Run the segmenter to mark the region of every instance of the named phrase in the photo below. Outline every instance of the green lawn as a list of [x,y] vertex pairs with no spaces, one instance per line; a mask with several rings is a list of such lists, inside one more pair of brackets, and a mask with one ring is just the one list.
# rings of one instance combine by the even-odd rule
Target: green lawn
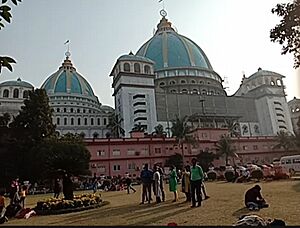
[[[118,192],[108,192],[102,193],[102,199],[111,203],[100,208],[79,212],[67,214],[47,216],[39,216],[33,217],[27,220],[23,219],[12,219],[5,225],[165,225],[171,222],[175,222],[179,225],[232,225],[241,214],[251,213],[244,208],[243,200],[245,191],[256,183],[239,184],[235,183],[215,182],[213,183],[206,183],[207,190],[211,198],[203,202],[203,206],[199,208],[190,208],[190,204],[184,202],[184,195],[180,192],[180,202],[172,203],[172,194],[167,191],[167,201],[158,205],[154,203],[151,204],[139,205],[141,193],[139,186],[135,186],[138,190],[136,193],[128,195],[126,191]],[[270,207],[254,213],[266,218],[277,218],[285,220],[288,225],[300,225],[299,207],[300,203],[300,181],[274,181],[272,182],[261,182],[262,190],[262,194],[270,205]],[[37,195],[27,197],[27,205],[32,208],[39,199],[48,197],[51,195]],[[168,191],[168,185],[164,186]]]

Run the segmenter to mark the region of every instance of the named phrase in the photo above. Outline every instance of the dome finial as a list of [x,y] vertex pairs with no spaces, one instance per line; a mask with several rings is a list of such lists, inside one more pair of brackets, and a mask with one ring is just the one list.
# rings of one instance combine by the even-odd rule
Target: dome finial
[[69,46],[70,40],[68,40],[63,44],[66,45],[67,45],[67,51],[65,53],[66,59],[70,59],[69,58],[71,55],[69,48],[71,48]]

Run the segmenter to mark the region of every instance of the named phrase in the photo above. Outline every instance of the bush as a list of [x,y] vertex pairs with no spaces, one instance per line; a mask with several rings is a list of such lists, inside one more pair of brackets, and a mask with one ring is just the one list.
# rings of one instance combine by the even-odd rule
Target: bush
[[217,179],[217,173],[215,171],[211,171],[207,173],[208,180],[212,180],[213,181]]
[[251,178],[259,180],[263,179],[263,175],[264,177],[263,172],[263,171],[259,169],[255,170],[254,169],[251,173]]
[[235,179],[235,175],[234,171],[228,170],[226,171],[225,172],[225,177],[226,181],[231,182]]

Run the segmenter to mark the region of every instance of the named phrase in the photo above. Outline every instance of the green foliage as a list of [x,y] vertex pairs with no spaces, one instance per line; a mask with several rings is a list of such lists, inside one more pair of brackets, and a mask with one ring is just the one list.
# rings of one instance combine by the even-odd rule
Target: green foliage
[[182,170],[183,166],[183,158],[181,154],[175,153],[176,154],[172,155],[167,159],[166,158],[165,166],[169,166],[173,165],[175,166],[177,170]]
[[142,126],[140,122],[137,124],[136,123],[132,129],[132,132],[144,132],[145,130],[143,126]]
[[122,127],[121,125],[123,121],[124,120],[117,115],[118,114],[112,113],[109,118],[109,122],[107,126],[110,129],[111,133],[110,132],[110,137],[117,138],[121,137],[125,135],[125,131]]
[[201,152],[197,155],[197,159],[199,163],[200,166],[202,167],[203,171],[207,172],[211,163],[213,162],[216,157],[217,159],[217,155],[212,152],[204,151],[202,152]]
[[227,127],[230,133],[230,136],[233,137],[239,137],[240,135],[240,131],[238,122],[234,120],[230,119],[231,120],[227,120]]
[[286,152],[290,149],[295,147],[295,144],[298,144],[295,141],[295,136],[291,135],[289,132],[281,130],[282,131],[277,132],[276,139],[277,143],[278,142],[273,148],[274,149],[278,149],[283,148]]
[[49,99],[45,90],[43,89],[36,89],[33,91],[29,91],[29,99],[24,100],[24,105],[19,113],[10,125],[10,127],[16,129],[16,134],[20,130],[22,133],[22,130],[27,130],[27,135],[19,135],[28,142],[35,142],[40,141],[44,138],[47,138],[55,135],[55,126],[52,121],[52,115],[53,111],[49,105]]
[[295,0],[291,3],[277,4],[275,8],[273,8],[271,12],[278,15],[281,18],[280,23],[275,26],[270,32],[270,37],[272,42],[277,42],[282,46],[282,50],[281,54],[286,55],[284,54],[291,53],[294,55],[294,67],[297,68],[300,66],[300,32],[299,28],[300,24],[300,0]]
[[0,126],[3,126],[1,127],[5,126],[5,128],[8,124],[11,118],[9,114],[10,113],[5,113],[1,116],[0,117]]
[[217,143],[216,147],[218,155],[223,156],[225,156],[225,160],[226,164],[225,165],[229,164],[228,163],[228,158],[231,157],[235,156],[235,151],[236,151],[232,146],[232,142],[230,136],[226,135],[223,135],[219,141]]
[[158,125],[154,127],[154,132],[152,134],[155,136],[160,137],[164,137],[166,136],[166,132],[164,131],[164,127],[160,124],[158,124]]
[[[3,19],[8,23],[11,23],[12,14],[11,13],[11,8],[8,4],[7,6],[7,0],[2,0],[2,4],[0,6],[0,30],[4,28],[5,26]],[[10,65],[17,62],[12,58],[7,56],[0,56],[0,74],[1,72],[3,67],[7,68],[8,70],[13,71],[12,65]],[[14,5],[15,5],[19,4],[17,3],[23,1],[21,0],[11,0]]]

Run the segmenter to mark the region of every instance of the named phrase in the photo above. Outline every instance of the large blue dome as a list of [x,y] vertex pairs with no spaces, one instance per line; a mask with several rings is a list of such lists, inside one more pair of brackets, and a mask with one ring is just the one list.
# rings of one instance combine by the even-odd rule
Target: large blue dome
[[213,70],[213,69],[207,57],[203,51],[198,45],[188,38],[183,36],[179,34],[171,27],[171,23],[164,17],[163,17],[157,27],[158,28],[154,36],[149,40],[138,50],[137,55],[149,58],[155,62],[155,70],[162,70],[168,68],[196,67],[204,68],[206,69]]
[[89,83],[85,80],[83,76],[80,75],[72,65],[71,61],[67,58],[57,72],[48,77],[42,86],[47,92],[48,94],[61,93],[88,96],[94,97],[95,96],[93,92],[92,88]]

